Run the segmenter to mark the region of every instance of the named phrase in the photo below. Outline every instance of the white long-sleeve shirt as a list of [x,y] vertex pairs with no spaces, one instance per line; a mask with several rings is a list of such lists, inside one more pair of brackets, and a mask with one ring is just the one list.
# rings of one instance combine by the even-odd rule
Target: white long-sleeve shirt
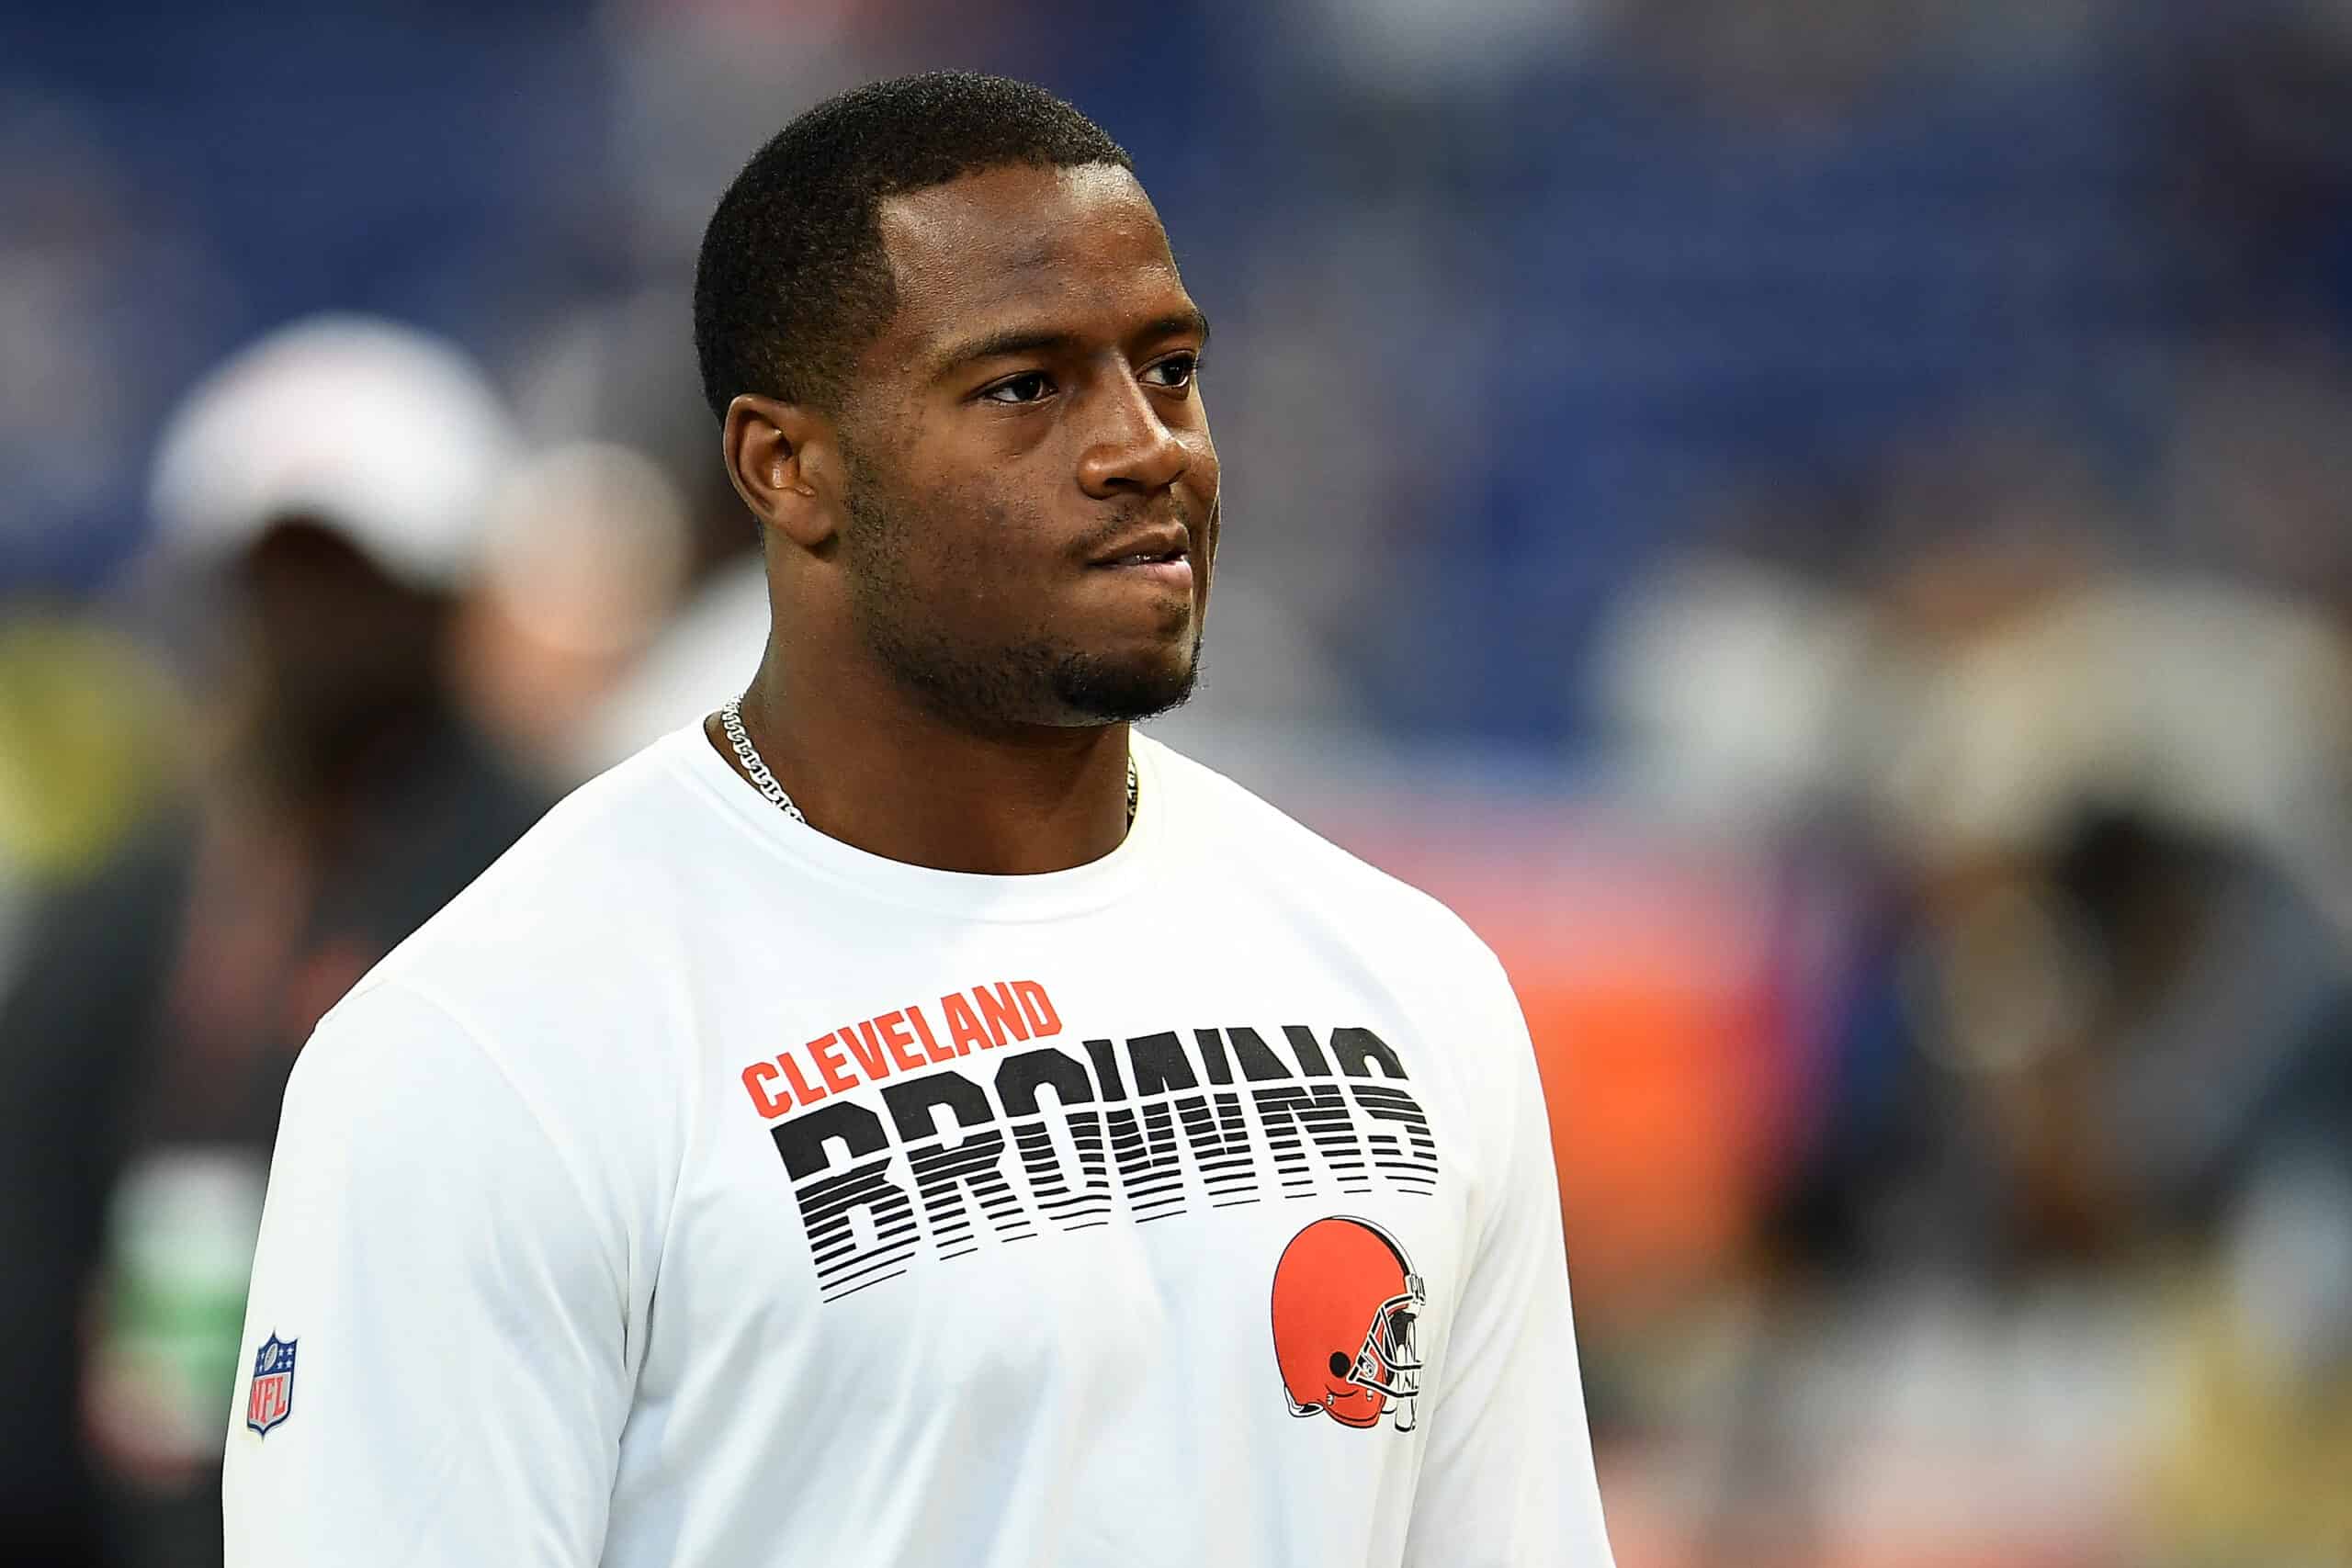
[[947,874],[870,856],[785,817],[738,778],[695,726],[580,790],[330,1012],[299,1061],[285,1103],[252,1292],[224,1489],[233,1568],[484,1564],[514,1568],[1032,1568],[1117,1562],[1136,1568],[1604,1568],[1609,1562],[1583,1407],[1546,1122],[1525,1025],[1496,959],[1448,910],[1326,843],[1222,777],[1137,737],[1142,809],[1121,848],[1080,868],[1023,878]]

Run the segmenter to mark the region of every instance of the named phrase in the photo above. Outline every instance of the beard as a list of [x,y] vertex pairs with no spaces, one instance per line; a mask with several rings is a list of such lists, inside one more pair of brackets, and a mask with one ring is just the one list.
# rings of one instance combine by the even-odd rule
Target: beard
[[1080,648],[1043,632],[987,643],[956,638],[918,592],[910,565],[912,532],[923,516],[951,510],[978,513],[970,539],[1008,536],[1015,531],[1001,506],[915,503],[879,482],[871,468],[845,451],[851,478],[846,502],[851,525],[843,543],[849,558],[852,615],[863,642],[898,683],[934,716],[960,728],[990,731],[1033,726],[1076,728],[1140,721],[1180,706],[1191,697],[1197,684],[1202,646],[1202,617],[1195,615],[1191,642],[1180,664],[1151,653],[1124,659]]

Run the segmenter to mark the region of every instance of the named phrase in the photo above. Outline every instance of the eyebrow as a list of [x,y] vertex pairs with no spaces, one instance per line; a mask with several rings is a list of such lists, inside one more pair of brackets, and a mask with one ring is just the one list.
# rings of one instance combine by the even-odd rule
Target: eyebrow
[[[934,376],[945,375],[964,366],[994,357],[1067,350],[1079,343],[1079,334],[1063,331],[1025,327],[1013,327],[957,343],[942,351],[934,361]],[[1205,348],[1211,330],[1205,315],[1195,307],[1164,314],[1140,325],[1131,335],[1137,338],[1159,338],[1187,334],[1195,335]]]

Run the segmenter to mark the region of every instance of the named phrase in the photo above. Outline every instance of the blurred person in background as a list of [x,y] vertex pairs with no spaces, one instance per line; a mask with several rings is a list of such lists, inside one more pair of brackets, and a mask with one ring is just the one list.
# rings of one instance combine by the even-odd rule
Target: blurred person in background
[[[1846,746],[1884,882],[1822,1066],[1825,1103],[1780,1215],[1782,1356],[1748,1417],[1770,1434],[1793,1429],[1818,1357],[1899,1368],[1920,1392],[1907,1419],[1892,1408],[1848,1410],[1844,1438],[1885,1459],[1898,1431],[1945,1469],[1996,1477],[2060,1538],[2096,1540],[2110,1507],[2136,1517],[2133,1544],[2167,1562],[2332,1561],[2341,1520],[2292,1501],[2320,1453],[2341,1455],[2341,1353],[2352,1297],[2329,1293],[2352,1209],[2332,1208],[2352,1172],[2352,952],[2332,914],[2331,801],[2340,809],[2352,739],[2352,651],[2311,606],[2203,572],[2160,569],[2119,549],[2112,501],[2061,452],[1987,466],[1962,442],[1910,455],[1870,535],[1894,570],[1875,574],[1871,658],[1853,706],[1862,741]],[[2307,1458],[2238,1472],[2277,1483],[2267,1495],[2229,1485],[2189,1434],[2222,1406],[2237,1412],[2236,1438]],[[2227,1378],[2246,1366],[2295,1367],[2301,1406]],[[2147,1466],[2162,1458],[2170,1477],[2148,1507]],[[2184,1538],[2220,1556],[2175,1555]],[[2174,1375],[2193,1349],[2196,1380]]]
[[[1747,1268],[1686,1302],[1677,1332],[1643,1325],[1609,1342],[1622,1383],[1676,1412],[1674,1427],[1709,1427],[1710,1562],[1931,1561],[1936,1540],[1978,1540],[1988,1562],[2104,1562],[2118,1539],[2165,1563],[2339,1562],[2348,1294],[2336,1285],[2352,1225],[2352,955],[2340,920],[2343,808],[2352,750],[2352,657],[2325,604],[2337,452],[2270,376],[2264,396],[2237,407],[2201,389],[2174,472],[2197,483],[2168,558],[2079,426],[2017,406],[1923,433],[1854,478],[1745,496],[1713,547],[1682,554],[1623,607],[1600,673],[1625,793],[1697,847],[1827,894],[1829,964],[1795,1042],[1758,1030],[1748,1051],[1790,1050],[1807,1092]],[[1956,1479],[2012,1499],[2000,1521],[1963,1517],[1944,1504]]]
[[[75,1333],[113,1175],[112,1141],[103,1136],[104,1117],[87,1115],[89,1062],[0,1021],[0,1277],[11,1281],[0,1308],[0,1562],[74,1566],[97,1560],[96,1494],[84,1446],[73,1438],[80,1382]],[[7,607],[0,631],[0,997],[42,983],[33,966],[46,948],[41,927],[60,894],[113,858],[156,808],[177,799],[185,782],[183,706],[150,652],[90,615],[21,604]],[[95,1136],[67,1136],[60,1126],[68,1116]],[[55,1422],[32,1419],[39,1411],[65,1413]]]
[[[493,479],[514,454],[509,418],[478,371],[449,345],[384,321],[327,317],[288,326],[241,353],[189,394],[163,435],[153,490],[162,565],[176,595],[219,605],[195,794],[42,909],[0,1023],[14,1056],[44,1065],[36,1099],[9,1105],[45,1172],[10,1202],[56,1208],[81,1234],[51,1237],[51,1252],[7,1260],[7,1275],[49,1304],[39,1336],[7,1337],[5,1355],[47,1368],[38,1440],[62,1450],[80,1425],[118,1501],[113,1531],[121,1562],[159,1566],[219,1561],[220,1416],[234,1380],[236,1338],[277,1101],[296,1053],[319,1014],[366,969],[506,847],[539,808],[458,717],[450,694],[448,631],[457,592],[475,567]],[[113,1190],[102,1250],[92,1213],[62,1190],[83,1173]]]
[[[2336,852],[2352,739],[2352,648],[2312,604],[2212,567],[2202,551],[2177,566],[2123,546],[2117,502],[2061,445],[1966,440],[1908,455],[1872,531],[1872,550],[1891,564],[1877,582],[1878,715],[1861,761],[1878,840],[1905,884],[1914,945],[1889,978],[1918,1065],[1939,1082],[1883,1150],[1919,1171],[1939,1144],[1947,1177],[1982,1183],[1972,1204],[1948,1190],[1940,1223],[1868,1226],[1882,1245],[1950,1249],[1942,1261],[1983,1277],[2064,1259],[2143,1259],[2152,1248],[2203,1235],[2269,1144],[2300,1081],[2346,1048],[2331,1021],[2352,988]],[[1885,1169],[1850,1190],[1883,1217],[1923,1196]],[[1899,1074],[1877,1082],[1881,1112],[1900,1105]]]

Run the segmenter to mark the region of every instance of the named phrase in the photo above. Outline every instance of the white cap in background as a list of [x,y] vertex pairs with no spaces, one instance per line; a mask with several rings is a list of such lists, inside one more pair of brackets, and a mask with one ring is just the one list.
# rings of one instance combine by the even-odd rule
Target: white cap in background
[[247,346],[198,384],[174,412],[160,441],[151,502],[163,550],[183,559],[209,563],[241,552],[276,521],[300,515],[337,532],[390,575],[414,587],[447,592],[462,585],[479,558],[491,496],[517,446],[510,416],[481,371],[454,345],[413,329],[356,315],[329,315],[297,321]]

